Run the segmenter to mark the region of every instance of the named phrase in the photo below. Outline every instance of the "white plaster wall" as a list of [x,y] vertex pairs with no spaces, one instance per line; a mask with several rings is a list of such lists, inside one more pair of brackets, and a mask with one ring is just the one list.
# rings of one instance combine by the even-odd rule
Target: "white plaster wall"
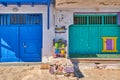
[[[13,14],[11,13],[19,14],[23,13],[21,14],[37,13],[42,13],[43,17],[43,44],[42,53],[42,57],[51,55],[52,51],[52,41],[54,37],[54,31],[53,16],[54,10],[53,9],[53,5],[50,6],[51,10],[50,13],[51,11],[50,18],[50,28],[48,31],[47,26],[48,26],[47,23],[48,20],[46,19],[48,18],[47,15],[47,6],[45,5],[34,5],[34,7],[31,7],[31,5],[21,5],[21,7],[19,7],[16,5],[9,5],[6,7],[5,7],[1,5],[0,6],[0,14]],[[13,8],[18,8],[18,11],[16,12],[13,11]]]
[[[43,26],[45,27],[44,30],[44,36],[43,34],[44,38],[43,42],[44,40],[43,45],[44,43],[43,50],[43,56],[47,56],[47,57],[52,55],[53,41],[54,37],[55,39],[54,29],[55,25],[54,24],[54,10],[55,10],[53,5],[51,5],[50,10],[50,28],[48,31],[47,26],[48,25]],[[46,22],[48,21],[46,20],[45,20]],[[46,15],[46,17],[47,17],[47,16]]]
[[[57,39],[62,38],[67,40],[67,44],[69,41],[69,27],[72,23],[73,25],[73,13],[76,12],[120,12],[120,9],[118,8],[87,8],[73,9],[69,9],[63,8],[65,9],[57,9],[56,12],[56,16],[55,20],[56,18],[55,22],[56,20],[55,25],[59,26],[64,25],[65,25],[67,29],[67,33],[63,34],[57,34],[56,37]],[[61,18],[61,14],[64,15],[64,20],[63,21],[59,21],[59,18]],[[69,49],[68,48],[69,44],[68,43],[67,50]],[[112,14],[114,13],[109,13]],[[66,52],[68,53],[68,51]]]
[[[67,40],[67,45],[66,50],[68,54],[68,44],[69,46],[68,41],[68,37],[69,39],[68,33],[69,27],[72,23],[73,25],[73,12],[72,12],[69,10],[56,10],[55,21],[55,25],[59,27],[64,26],[68,29],[67,30],[66,33],[62,33],[60,34],[56,33],[55,36],[56,39],[62,39]],[[61,20],[60,20],[63,15],[64,18]]]

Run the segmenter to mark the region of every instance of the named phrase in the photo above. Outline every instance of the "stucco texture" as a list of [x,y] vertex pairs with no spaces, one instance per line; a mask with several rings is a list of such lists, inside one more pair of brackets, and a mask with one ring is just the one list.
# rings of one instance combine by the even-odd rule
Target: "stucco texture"
[[120,8],[120,0],[56,0],[56,8],[59,8],[57,9],[62,8],[105,8],[103,7],[108,8]]

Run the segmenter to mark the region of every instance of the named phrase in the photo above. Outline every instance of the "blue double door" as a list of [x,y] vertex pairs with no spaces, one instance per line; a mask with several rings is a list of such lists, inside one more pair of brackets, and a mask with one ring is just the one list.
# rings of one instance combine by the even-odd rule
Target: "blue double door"
[[41,55],[42,51],[41,53],[42,45],[42,26],[38,25],[14,25],[12,26],[1,26],[0,29],[0,39],[1,37],[0,42],[1,42],[0,47],[0,58],[1,62],[20,62],[18,61],[27,62],[40,62],[41,60]]

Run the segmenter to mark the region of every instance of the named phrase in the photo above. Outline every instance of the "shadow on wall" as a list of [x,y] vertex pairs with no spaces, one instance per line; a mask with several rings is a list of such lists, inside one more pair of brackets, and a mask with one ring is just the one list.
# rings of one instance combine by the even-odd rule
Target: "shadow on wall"
[[79,62],[78,59],[71,59],[72,64],[73,64],[75,76],[77,77],[77,80],[79,80],[79,78],[83,78],[84,76],[80,70],[79,69],[79,64],[78,66]]

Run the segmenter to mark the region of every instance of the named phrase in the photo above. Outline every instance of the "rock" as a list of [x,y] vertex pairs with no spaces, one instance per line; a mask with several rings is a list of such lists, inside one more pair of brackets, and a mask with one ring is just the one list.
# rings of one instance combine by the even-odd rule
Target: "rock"
[[40,67],[40,69],[49,69],[49,67],[50,67],[48,63],[42,63]]

